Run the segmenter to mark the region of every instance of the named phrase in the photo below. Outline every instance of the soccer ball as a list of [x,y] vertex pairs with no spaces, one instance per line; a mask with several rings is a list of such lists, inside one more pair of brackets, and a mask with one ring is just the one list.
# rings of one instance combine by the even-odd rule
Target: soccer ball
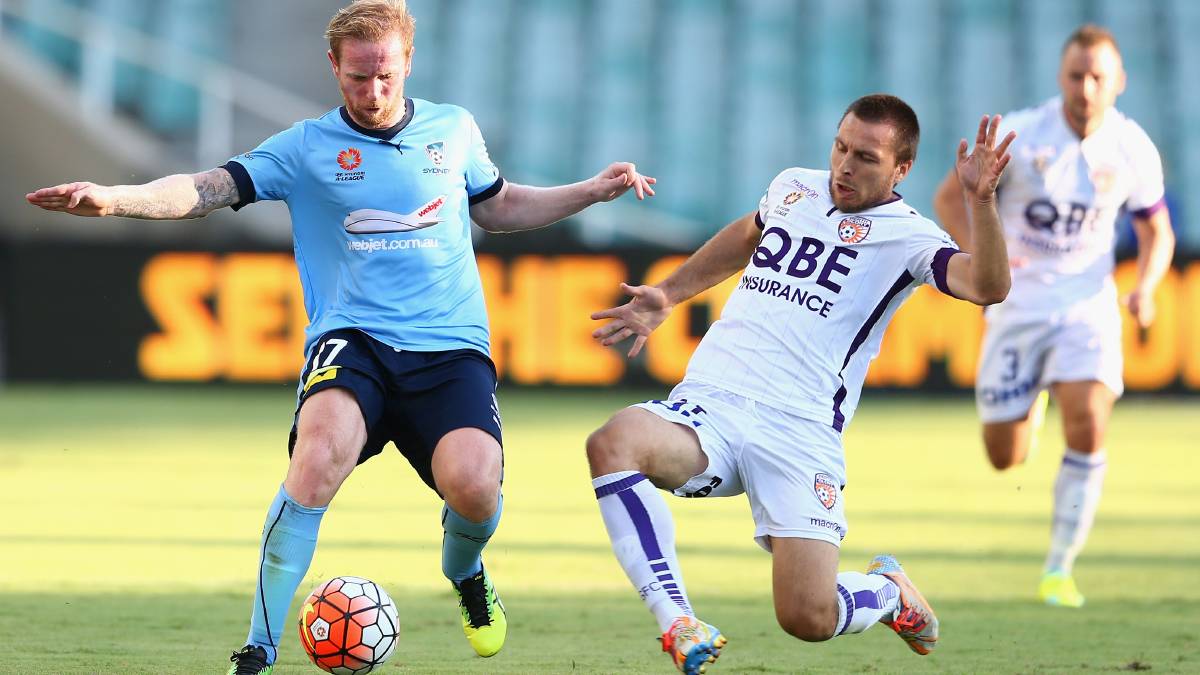
[[313,663],[324,671],[338,675],[364,675],[386,661],[395,649],[399,632],[398,617],[394,603],[385,591],[372,581],[357,577],[344,576],[331,579],[317,586],[302,605],[299,618],[299,633],[302,646]]

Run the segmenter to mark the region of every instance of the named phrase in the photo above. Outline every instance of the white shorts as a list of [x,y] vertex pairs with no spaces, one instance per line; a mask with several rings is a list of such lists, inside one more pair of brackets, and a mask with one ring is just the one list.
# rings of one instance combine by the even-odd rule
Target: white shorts
[[706,384],[684,381],[674,388],[668,400],[645,402],[634,406],[694,430],[709,461],[707,469],[673,492],[680,497],[725,497],[746,493],[756,527],[754,537],[758,544],[770,552],[769,536],[824,540],[838,546],[848,530],[841,491],[845,483],[844,455],[840,435],[829,425],[785,412]]
[[1052,383],[1093,380],[1101,382],[1119,396],[1123,393],[1121,333],[1120,315],[1115,306],[1107,307],[1075,312],[1070,315],[1038,319],[1015,319],[989,316],[981,353],[975,388],[977,410],[984,423],[1024,419],[1037,395]]

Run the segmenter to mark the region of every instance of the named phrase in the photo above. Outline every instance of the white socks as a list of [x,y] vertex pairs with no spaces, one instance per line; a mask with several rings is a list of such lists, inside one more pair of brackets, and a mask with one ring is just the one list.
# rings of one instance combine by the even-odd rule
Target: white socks
[[602,476],[592,480],[602,516],[616,556],[631,582],[655,617],[662,631],[666,632],[675,619],[682,616],[694,616],[680,572],[675,550],[675,535],[673,519],[663,497],[644,475],[635,471],[623,471]]
[[838,574],[837,598],[839,611],[838,622],[834,636],[846,634],[861,633],[882,619],[892,617],[898,605],[899,590],[895,583],[882,574],[866,574],[858,572],[843,572]]
[[1051,542],[1044,568],[1046,572],[1057,571],[1069,573],[1089,534],[1099,504],[1104,476],[1106,471],[1106,451],[1102,449],[1090,454],[1066,449],[1054,487],[1054,503]]
[[[674,523],[666,503],[659,491],[639,472],[626,470],[592,479],[603,519],[615,554],[628,577],[658,621],[660,629],[665,632],[677,617],[694,616],[680,572],[675,552]],[[882,619],[891,618],[898,605],[899,588],[884,575],[842,571],[838,576],[837,597],[839,612],[835,635],[863,632]]]

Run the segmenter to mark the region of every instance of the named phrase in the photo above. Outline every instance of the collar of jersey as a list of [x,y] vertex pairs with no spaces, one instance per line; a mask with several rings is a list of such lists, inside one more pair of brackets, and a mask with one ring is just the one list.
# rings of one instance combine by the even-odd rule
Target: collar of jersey
[[386,129],[370,129],[363,127],[354,121],[344,106],[339,107],[339,112],[342,119],[351,129],[361,134],[384,141],[389,141],[408,125],[414,114],[414,104],[411,98],[405,97],[405,113],[398,123]]

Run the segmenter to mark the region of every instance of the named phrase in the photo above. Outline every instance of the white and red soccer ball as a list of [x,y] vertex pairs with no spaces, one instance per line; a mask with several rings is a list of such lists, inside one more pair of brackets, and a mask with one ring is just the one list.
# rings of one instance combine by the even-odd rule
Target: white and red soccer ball
[[343,576],[331,579],[317,586],[301,606],[299,621],[299,631],[302,647],[316,666],[335,675],[364,675],[385,662],[395,650],[399,631],[398,616],[394,603],[383,588],[371,581],[359,577]]

